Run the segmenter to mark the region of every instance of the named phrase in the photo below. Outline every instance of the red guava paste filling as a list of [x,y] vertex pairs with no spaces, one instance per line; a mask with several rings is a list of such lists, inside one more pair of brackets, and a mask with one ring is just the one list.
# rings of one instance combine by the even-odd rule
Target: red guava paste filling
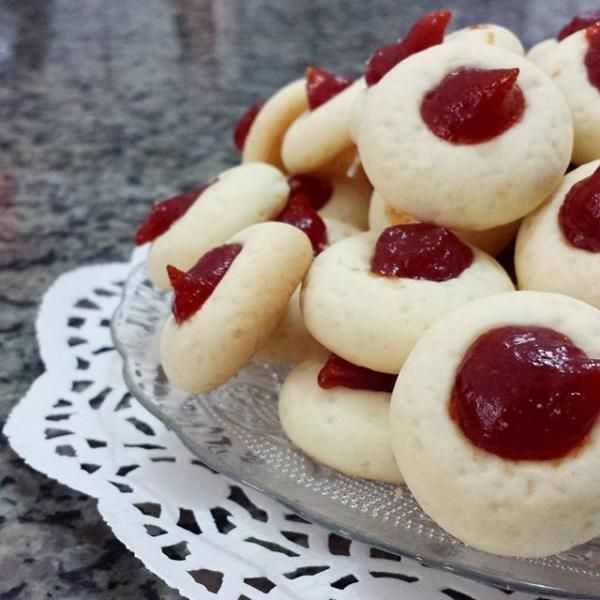
[[556,38],[560,41],[572,34],[580,30],[585,29],[591,25],[600,21],[600,11],[597,10],[584,13],[576,16],[566,25],[561,29]]
[[390,70],[407,57],[443,42],[445,30],[452,17],[452,11],[429,12],[416,21],[404,38],[395,43],[378,48],[368,61],[365,73],[365,79],[368,86],[374,85]]
[[587,72],[588,79],[593,86],[600,91],[600,22],[587,28],[586,33],[586,37],[589,45],[584,60]]
[[600,359],[591,359],[566,336],[548,328],[533,326],[508,326],[492,330],[480,336],[469,348],[458,369],[449,404],[450,415],[473,445],[501,457],[514,460],[548,460],[561,458],[583,445],[600,412]]
[[450,142],[460,144],[475,144],[488,141],[506,131],[522,118],[525,108],[525,100],[522,90],[516,83],[520,69],[495,69],[489,70],[470,68],[462,68],[449,74],[434,88],[425,95],[421,105],[421,117],[432,133],[438,137]]
[[237,149],[242,153],[246,139],[254,121],[265,103],[264,99],[260,99],[247,110],[238,122],[234,131],[234,142]]
[[167,266],[168,275],[175,294],[172,310],[176,322],[180,324],[195,314],[203,305],[213,292],[228,270],[235,259],[242,249],[242,244],[227,244],[212,249],[205,253],[194,266],[187,272],[182,271],[171,265]]
[[314,110],[341,92],[352,84],[353,80],[340,75],[337,75],[316,67],[308,67],[306,70],[306,87],[309,106],[310,110]]
[[558,219],[559,225],[564,236],[574,247],[592,252],[600,252],[600,166],[593,174],[574,184],[567,194],[559,210]]
[[135,235],[135,244],[140,245],[152,241],[167,231],[172,225],[176,221],[183,216],[191,206],[206,189],[209,185],[203,185],[189,192],[172,197],[158,202],[153,205],[145,220],[138,229]]
[[353,364],[332,353],[318,374],[318,383],[321,388],[326,389],[330,389],[336,387],[342,387],[360,390],[367,390],[392,393],[394,387],[397,375],[388,374],[375,371]]
[[376,274],[391,277],[419,279],[441,282],[457,277],[473,263],[473,251],[448,229],[425,223],[411,223],[388,227],[379,235],[371,262],[371,271]]
[[311,175],[303,174],[299,174],[289,177],[288,184],[290,189],[289,198],[290,199],[297,195],[302,195],[306,197],[314,210],[320,210],[331,198],[333,191],[332,185],[328,180]]
[[297,194],[290,198],[285,208],[275,220],[293,225],[303,231],[309,238],[311,242],[315,256],[321,252],[326,246],[328,242],[326,225],[319,215],[312,206],[308,198],[302,194]]

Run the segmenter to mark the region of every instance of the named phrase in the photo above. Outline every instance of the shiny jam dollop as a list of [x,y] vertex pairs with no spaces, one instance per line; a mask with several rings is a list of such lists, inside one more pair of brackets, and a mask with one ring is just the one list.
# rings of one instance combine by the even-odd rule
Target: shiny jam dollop
[[575,16],[569,23],[565,25],[557,35],[557,39],[560,41],[572,34],[580,30],[585,29],[596,22],[600,22],[600,9],[595,11],[592,11]]
[[407,57],[443,42],[445,30],[452,17],[452,11],[429,12],[416,21],[404,38],[395,43],[383,46],[377,49],[368,61],[365,73],[365,79],[368,86],[374,85],[388,72]]
[[180,324],[188,319],[197,312],[211,295],[229,269],[231,265],[242,249],[242,244],[227,244],[212,249],[205,253],[191,269],[186,272],[182,271],[171,265],[167,266],[168,275],[174,291],[174,300],[172,308],[172,312],[176,322]]
[[234,142],[237,149],[242,153],[245,143],[245,142],[251,127],[260,111],[265,103],[263,99],[259,99],[243,115],[238,122],[234,131]]
[[302,194],[297,194],[289,199],[285,208],[275,220],[293,225],[305,233],[309,238],[311,242],[315,256],[321,252],[326,246],[328,242],[327,231],[326,225],[319,215],[312,206],[308,198]]
[[570,244],[577,248],[592,252],[600,252],[600,166],[593,174],[574,184],[567,194],[559,210],[558,220],[561,231]]
[[336,387],[342,387],[360,390],[367,390],[392,393],[397,376],[395,375],[374,371],[367,368],[355,365],[332,353],[318,374],[318,383],[321,388],[326,389],[330,389]]
[[586,67],[588,79],[593,86],[600,91],[600,22],[587,28],[586,32],[586,36],[588,43],[588,48],[585,55],[584,62]]
[[314,110],[325,103],[351,85],[353,80],[340,75],[337,75],[316,67],[308,67],[306,70],[306,85],[308,101],[310,110]]
[[419,279],[441,282],[457,277],[473,263],[473,252],[469,246],[465,244],[450,230],[427,223],[409,223],[386,228],[378,238],[371,262],[371,271],[376,274],[391,277]]
[[432,133],[449,142],[460,144],[473,144],[485,142],[503,133],[521,119],[525,109],[525,99],[522,91],[516,82],[520,69],[495,69],[489,70],[470,68],[463,68],[450,73],[434,88],[425,95],[421,105],[421,117]]
[[534,326],[509,326],[493,329],[480,336],[469,348],[458,369],[449,404],[450,415],[471,443],[477,447],[504,458],[514,460],[546,460],[559,459],[582,446],[595,423],[600,410],[600,360],[591,359],[566,336],[552,329]]
[[298,195],[303,195],[308,199],[313,209],[318,211],[330,200],[333,190],[331,183],[326,179],[312,175],[304,174],[296,174],[288,178],[288,184],[290,189],[289,194],[290,199]]
[[152,241],[167,231],[175,221],[182,217],[209,185],[203,185],[189,192],[181,194],[158,202],[153,205],[145,220],[140,226],[136,232],[135,237],[135,243],[139,245]]

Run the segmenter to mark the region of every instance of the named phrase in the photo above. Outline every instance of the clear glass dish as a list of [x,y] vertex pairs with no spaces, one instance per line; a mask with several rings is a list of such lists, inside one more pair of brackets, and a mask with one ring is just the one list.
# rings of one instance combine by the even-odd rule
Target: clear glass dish
[[148,281],[144,265],[133,270],[124,288],[123,299],[112,320],[112,332],[115,344],[123,358],[125,379],[131,391],[145,407],[175,431],[186,445],[207,465],[279,500],[304,517],[337,533],[357,539],[390,552],[416,558],[431,566],[449,570],[500,587],[581,599],[586,598],[600,599],[600,538],[561,554],[541,559],[522,559],[501,557],[481,552],[466,546],[445,532],[423,513],[407,489],[346,476],[316,463],[290,444],[280,426],[277,414],[277,392],[288,369],[262,364],[251,364],[223,387],[207,395],[191,396],[170,386],[160,366],[158,347],[160,328],[170,309],[170,296],[154,289]]

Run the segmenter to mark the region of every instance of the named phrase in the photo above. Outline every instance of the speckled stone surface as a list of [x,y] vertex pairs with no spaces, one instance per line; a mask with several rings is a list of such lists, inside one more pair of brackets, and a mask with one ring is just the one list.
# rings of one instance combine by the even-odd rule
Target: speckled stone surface
[[[504,0],[439,2],[246,0],[0,0],[0,356],[0,428],[12,407],[42,369],[34,339],[33,318],[44,291],[58,274],[80,265],[126,259],[131,249],[131,234],[153,200],[207,180],[237,160],[230,134],[233,123],[256,97],[266,95],[313,64],[355,75],[374,47],[397,38],[424,9],[455,8],[454,28],[475,22],[496,22],[514,29],[528,46],[556,32],[576,11],[598,7],[598,0]],[[96,511],[95,501],[66,488],[25,467],[0,434],[0,599],[176,598],[180,597],[140,564],[111,533]]]

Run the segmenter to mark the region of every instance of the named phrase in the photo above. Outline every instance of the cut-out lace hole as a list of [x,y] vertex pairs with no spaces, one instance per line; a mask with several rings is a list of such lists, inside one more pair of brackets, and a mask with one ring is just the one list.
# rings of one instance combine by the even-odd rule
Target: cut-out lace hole
[[227,534],[232,530],[236,528],[236,525],[229,520],[231,513],[225,509],[221,507],[215,507],[210,511],[217,529],[221,534]]
[[307,576],[311,576],[316,575],[329,569],[329,566],[308,566],[298,568],[293,571],[283,574],[288,579],[293,580],[302,577]]
[[125,419],[130,423],[139,431],[145,435],[150,436],[155,436],[155,432],[148,424],[141,420],[135,417],[130,417]]
[[85,320],[84,318],[76,317],[70,317],[67,322],[67,326],[71,328],[79,329],[85,324]]
[[159,518],[162,512],[161,505],[156,503],[148,502],[144,502],[142,503],[137,503],[133,505],[136,508],[143,514],[147,516],[151,516],[155,518]]
[[[471,596],[466,594],[450,588],[442,589],[441,593],[449,597],[453,600],[476,600]],[[540,598],[537,600],[545,600]]]
[[178,526],[194,534],[198,534],[202,533],[194,514],[192,510],[188,509],[180,508],[179,513],[179,518],[177,522]]
[[126,443],[125,442],[124,447],[131,448],[138,448],[146,450],[166,450],[166,447],[159,445],[145,443],[135,444]]
[[268,594],[276,585],[272,581],[265,577],[256,577],[252,578],[248,578],[244,579],[244,583],[254,588],[263,593]]
[[90,367],[90,362],[80,357],[76,357],[77,365],[76,363],[76,368],[79,370],[86,370]]
[[174,457],[153,457],[152,456],[151,461],[156,463],[165,462],[172,463],[176,462],[176,458]]
[[353,584],[358,582],[358,579],[354,575],[350,574],[340,578],[329,585],[336,589],[343,590],[347,587]]
[[67,444],[59,445],[55,447],[55,453],[60,456],[74,457],[77,456],[76,450],[72,446]]
[[300,523],[310,524],[310,522],[304,519],[298,515],[291,513],[285,515],[285,520]]
[[133,465],[129,465],[121,466],[116,473],[117,476],[121,476],[121,477],[125,476],[134,470],[140,467],[136,464]]
[[98,310],[101,308],[96,303],[86,298],[82,298],[74,305],[77,309],[78,308],[89,310]]
[[68,338],[67,343],[69,347],[72,347],[87,343],[87,342],[88,341],[83,338],[75,336],[73,336]]
[[299,532],[291,531],[281,531],[281,534],[287,539],[292,542],[305,548],[309,548],[309,539],[307,534]]
[[106,398],[110,393],[113,389],[110,387],[106,387],[99,393],[89,400],[89,404],[91,408],[96,409],[100,408]]
[[72,406],[72,402],[68,401],[64,399],[59,399],[54,405],[53,403],[53,408],[57,408],[68,407]]
[[167,531],[156,525],[150,524],[144,524],[145,530],[146,528],[146,533],[152,537],[157,537],[163,535],[167,533]]
[[131,406],[131,401],[132,395],[128,392],[123,395],[123,396],[116,406],[115,408],[115,412],[118,411],[132,407]]
[[191,460],[191,464],[202,467],[214,474],[218,474],[218,471],[210,467],[199,460],[195,459]]
[[106,328],[110,327],[110,319],[104,318],[102,319],[101,320],[99,324],[101,328],[102,327]]
[[56,428],[46,428],[44,431],[45,435],[45,439],[49,440],[54,438],[61,437],[74,434],[73,432],[68,430]]
[[190,553],[187,542],[183,541],[176,544],[168,546],[162,547],[161,550],[165,556],[172,560],[177,561],[183,561]]
[[62,413],[60,414],[49,415],[44,418],[49,421],[55,422],[67,420],[71,417],[73,413]]
[[111,297],[115,296],[115,292],[110,291],[102,288],[96,288],[92,291],[98,296],[103,297]]
[[71,390],[72,391],[78,393],[80,393],[84,391],[88,388],[93,384],[93,381],[87,380],[74,380],[76,381],[72,381]]
[[418,577],[406,575],[399,573],[394,573],[375,571],[369,571],[370,575],[375,578],[388,578],[397,579],[408,583],[412,583],[420,580]]
[[379,549],[375,548],[370,548],[369,555],[373,558],[377,558],[395,561],[399,562],[402,560],[400,556],[395,554],[390,553],[384,550]]
[[297,557],[301,555],[280,545],[276,543],[266,540],[262,540],[252,536],[244,539],[243,541],[259,545],[271,551],[283,554],[290,557]]
[[206,569],[198,569],[193,571],[188,572],[195,581],[205,587],[210,592],[214,594],[218,593],[222,585],[223,579],[223,573]]
[[86,439],[88,446],[92,449],[100,448],[105,447],[107,446],[107,442],[99,440],[93,439]]
[[263,522],[268,522],[268,514],[263,510],[259,508],[251,501],[240,487],[233,485],[230,488],[230,493],[228,499],[239,505],[247,511],[253,519]]
[[103,346],[95,350],[91,353],[94,355],[98,355],[111,351],[115,349],[114,346]]
[[93,464],[88,463],[82,463],[80,466],[82,470],[86,471],[87,473],[91,474],[99,470],[102,466]]
[[346,556],[350,556],[350,548],[351,540],[347,538],[338,535],[334,533],[331,533],[328,538],[328,546],[329,550],[332,555]]
[[110,483],[114,486],[122,493],[131,493],[133,492],[133,488],[127,484],[126,484],[119,482],[110,481]]

